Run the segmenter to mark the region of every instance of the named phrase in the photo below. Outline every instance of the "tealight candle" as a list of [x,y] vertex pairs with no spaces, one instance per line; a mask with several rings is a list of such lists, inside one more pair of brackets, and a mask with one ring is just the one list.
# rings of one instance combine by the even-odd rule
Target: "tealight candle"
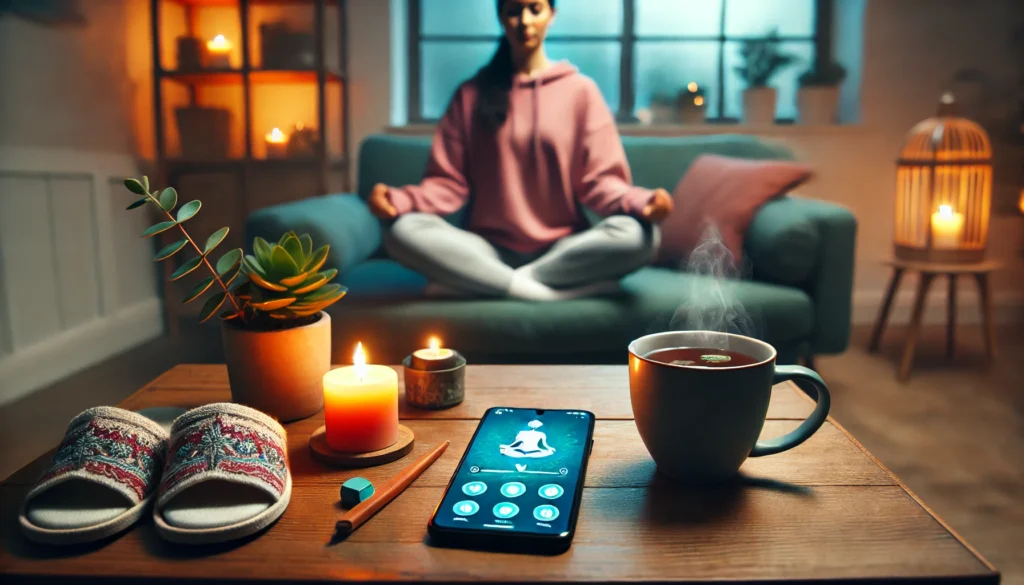
[[389,367],[376,365],[368,365],[360,342],[353,357],[353,366],[334,369],[324,375],[326,441],[330,448],[336,451],[352,453],[363,453],[375,451],[391,446],[399,440],[397,372]]
[[267,152],[267,158],[283,158],[287,157],[287,152],[289,139],[288,135],[284,134],[279,128],[276,127],[270,132],[265,135],[265,140]]
[[959,247],[964,227],[964,214],[954,212],[951,205],[939,205],[938,211],[931,216],[932,231],[932,248],[939,249],[955,249]]
[[411,366],[415,369],[425,371],[434,371],[450,369],[457,365],[457,354],[453,350],[440,347],[440,342],[438,338],[432,336],[428,343],[428,348],[414,351],[412,355]]
[[207,68],[220,68],[227,69],[231,67],[230,60],[230,53],[233,47],[232,43],[227,40],[222,34],[218,34],[212,39],[206,43],[207,51]]

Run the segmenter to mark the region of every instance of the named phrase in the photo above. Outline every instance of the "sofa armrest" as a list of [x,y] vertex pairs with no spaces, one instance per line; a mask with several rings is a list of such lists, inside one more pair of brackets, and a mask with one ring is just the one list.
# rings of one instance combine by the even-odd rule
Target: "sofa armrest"
[[366,204],[355,194],[332,194],[265,208],[253,212],[247,219],[245,225],[246,247],[257,236],[276,242],[283,233],[292,230],[300,234],[309,233],[312,237],[315,248],[328,243],[331,248],[325,268],[337,268],[340,273],[376,253],[381,244],[382,233],[380,223],[370,212]]
[[744,248],[751,263],[755,279],[801,287],[810,295],[814,303],[814,329],[809,350],[813,353],[840,353],[848,347],[851,326],[855,244],[857,223],[855,217],[848,209],[828,202],[794,196],[787,196],[767,203],[759,210],[747,231]]

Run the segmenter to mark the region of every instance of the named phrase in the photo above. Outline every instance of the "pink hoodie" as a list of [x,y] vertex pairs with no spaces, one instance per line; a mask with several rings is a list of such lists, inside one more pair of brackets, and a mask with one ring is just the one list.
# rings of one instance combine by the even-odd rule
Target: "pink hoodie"
[[389,189],[389,198],[400,214],[415,211],[444,215],[460,210],[472,194],[467,228],[493,243],[518,252],[535,252],[587,226],[579,205],[584,204],[603,217],[618,214],[638,215],[652,197],[652,191],[632,186],[630,171],[613,117],[595,83],[567,62],[556,63],[534,78],[519,74],[511,90],[509,116],[496,135],[476,122],[474,112],[478,92],[471,80],[457,90],[435,133],[426,174],[421,184]]

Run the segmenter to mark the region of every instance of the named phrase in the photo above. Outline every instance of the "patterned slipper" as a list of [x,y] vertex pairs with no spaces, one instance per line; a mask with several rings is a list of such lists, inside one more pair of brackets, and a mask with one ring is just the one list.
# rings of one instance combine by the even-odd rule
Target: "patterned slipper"
[[136,413],[113,407],[96,407],[84,411],[72,420],[49,468],[28,494],[19,514],[21,528],[28,539],[45,544],[77,544],[99,540],[117,534],[135,523],[142,515],[153,497],[165,454],[168,432],[157,423]]
[[216,403],[197,408],[181,416],[174,422],[167,460],[154,511],[154,520],[158,534],[166,540],[187,544],[203,544],[229,541],[245,537],[265,529],[284,513],[290,500],[292,482],[287,462],[286,434],[282,426],[267,415],[252,408],[230,403]]

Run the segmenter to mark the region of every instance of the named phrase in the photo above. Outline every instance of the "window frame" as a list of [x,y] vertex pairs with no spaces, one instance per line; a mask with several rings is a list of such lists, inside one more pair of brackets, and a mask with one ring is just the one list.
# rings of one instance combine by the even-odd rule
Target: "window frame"
[[[718,43],[719,58],[717,75],[718,79],[717,104],[719,113],[724,111],[725,101],[724,82],[726,77],[725,64],[725,48],[728,41],[740,41],[757,37],[725,34],[725,11],[728,0],[722,1],[719,35],[638,35],[635,30],[636,0],[621,0],[623,11],[622,33],[618,35],[549,35],[546,40],[565,42],[600,42],[619,41],[620,48],[619,108],[615,115],[619,123],[636,123],[637,119],[634,113],[636,100],[635,87],[635,50],[637,42],[713,41]],[[422,116],[421,45],[423,41],[464,42],[497,41],[495,36],[466,34],[454,35],[421,34],[421,0],[407,0],[407,42],[408,56],[407,119],[409,124],[434,123],[438,120]],[[810,41],[814,44],[815,64],[828,63],[832,58],[832,44],[833,0],[814,0],[815,7],[814,28],[812,35],[779,35],[779,41]],[[706,119],[708,123],[738,123],[739,119],[720,116]],[[787,123],[793,120],[779,119],[775,123]]]

